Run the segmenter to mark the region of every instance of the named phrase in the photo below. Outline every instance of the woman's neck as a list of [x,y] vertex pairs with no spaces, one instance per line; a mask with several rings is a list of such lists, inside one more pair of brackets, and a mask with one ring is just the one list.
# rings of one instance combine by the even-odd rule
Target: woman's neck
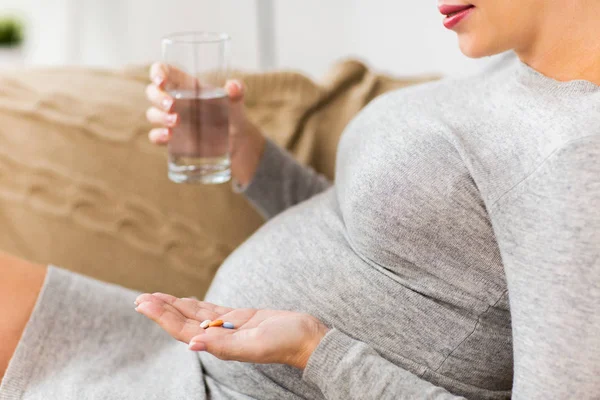
[[530,45],[520,49],[515,49],[516,53],[523,62],[543,74],[560,81],[581,80],[587,80],[600,86],[600,33],[600,4],[591,6],[588,1],[586,7],[573,7],[556,15],[546,16]]

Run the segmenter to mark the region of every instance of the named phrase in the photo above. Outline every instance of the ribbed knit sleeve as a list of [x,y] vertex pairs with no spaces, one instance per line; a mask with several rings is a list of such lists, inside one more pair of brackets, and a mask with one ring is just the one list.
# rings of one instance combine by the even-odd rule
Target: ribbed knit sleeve
[[311,168],[303,165],[298,162],[286,151],[275,144],[271,140],[267,140],[264,153],[253,180],[248,186],[237,188],[266,219],[270,218],[287,209],[325,190],[331,186],[331,182],[325,177],[317,173]]
[[397,399],[434,399],[438,400],[457,399],[464,399],[430,383],[384,359],[375,350],[364,343],[353,339],[336,329],[332,329],[323,339],[312,355],[304,371],[303,378],[307,382],[317,386],[328,400],[368,400]]

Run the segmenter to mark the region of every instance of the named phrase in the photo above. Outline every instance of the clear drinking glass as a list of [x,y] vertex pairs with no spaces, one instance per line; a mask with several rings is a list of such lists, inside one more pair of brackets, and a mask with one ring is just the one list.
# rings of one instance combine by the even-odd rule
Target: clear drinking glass
[[178,183],[196,183],[215,184],[229,181],[231,176],[229,149],[229,99],[224,87],[229,74],[231,54],[230,46],[231,40],[227,34],[207,32],[190,32],[172,34],[162,39],[163,61],[170,69],[169,78],[164,89],[174,98],[173,112],[179,115],[178,125],[173,129],[173,134],[168,145],[169,156],[168,175],[171,180]]

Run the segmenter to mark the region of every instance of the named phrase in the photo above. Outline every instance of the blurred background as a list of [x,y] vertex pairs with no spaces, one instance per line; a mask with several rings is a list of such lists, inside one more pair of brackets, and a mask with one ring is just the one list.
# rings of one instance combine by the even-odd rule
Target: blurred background
[[81,65],[100,67],[117,67],[129,64],[144,64],[160,59],[160,37],[171,32],[194,30],[225,31],[233,37],[235,67],[251,71],[259,71],[284,68],[301,71],[314,78],[321,77],[336,60],[351,57],[361,59],[377,70],[400,76],[431,73],[456,76],[473,73],[483,67],[490,60],[469,60],[460,53],[454,33],[444,28],[434,0],[174,0],[167,1],[147,0],[0,0],[0,18],[15,17],[23,24],[22,42],[14,44],[0,43],[0,67],[29,66]]

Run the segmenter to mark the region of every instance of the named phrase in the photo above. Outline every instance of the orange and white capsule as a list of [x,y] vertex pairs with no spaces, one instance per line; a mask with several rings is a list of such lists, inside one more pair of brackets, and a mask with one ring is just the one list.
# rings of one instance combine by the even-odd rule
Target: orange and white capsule
[[219,327],[223,325],[224,323],[224,321],[222,320],[216,320],[211,322],[210,322],[208,326],[211,327]]

